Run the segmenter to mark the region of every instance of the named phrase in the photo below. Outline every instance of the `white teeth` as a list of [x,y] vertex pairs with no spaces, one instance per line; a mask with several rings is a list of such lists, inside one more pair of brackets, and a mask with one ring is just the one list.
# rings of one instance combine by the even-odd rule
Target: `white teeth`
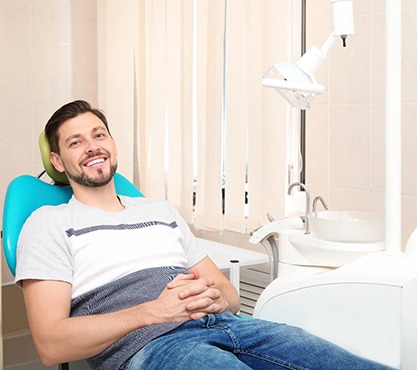
[[85,165],[88,167],[90,167],[94,165],[99,163],[103,163],[104,161],[104,159],[98,159],[94,160],[90,162],[89,162]]

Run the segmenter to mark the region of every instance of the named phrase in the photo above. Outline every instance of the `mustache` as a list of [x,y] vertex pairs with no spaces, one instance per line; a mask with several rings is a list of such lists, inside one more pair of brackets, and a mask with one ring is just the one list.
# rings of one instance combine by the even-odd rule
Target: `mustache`
[[102,155],[107,156],[111,155],[109,154],[110,153],[104,150],[102,150],[92,153],[90,153],[85,156],[86,159],[94,158],[94,157]]

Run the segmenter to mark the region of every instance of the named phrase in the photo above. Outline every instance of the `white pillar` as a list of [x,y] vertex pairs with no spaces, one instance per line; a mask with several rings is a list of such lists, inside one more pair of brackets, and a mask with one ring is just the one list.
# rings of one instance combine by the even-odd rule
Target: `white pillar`
[[387,251],[396,252],[401,252],[401,4],[401,0],[385,0],[386,33],[385,70],[386,75],[385,98],[385,141],[386,145],[385,154],[385,247]]

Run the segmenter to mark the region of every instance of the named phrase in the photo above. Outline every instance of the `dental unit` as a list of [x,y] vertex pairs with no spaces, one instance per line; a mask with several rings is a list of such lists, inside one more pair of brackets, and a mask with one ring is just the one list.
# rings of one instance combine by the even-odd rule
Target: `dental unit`
[[[386,137],[390,138],[386,143],[385,194],[385,216],[376,213],[332,210],[321,196],[315,196],[310,213],[310,193],[306,185],[298,182],[289,186],[288,195],[298,186],[304,193],[306,202],[304,214],[270,222],[254,231],[250,239],[251,243],[269,244],[270,249],[276,248],[274,266],[277,276],[262,293],[255,307],[254,317],[296,325],[333,342],[361,356],[375,360],[398,369],[409,370],[417,369],[417,352],[414,347],[417,342],[417,244],[417,228],[411,235],[403,252],[401,248],[401,126],[401,84],[401,2],[394,0],[386,0],[386,54],[387,58],[386,115]],[[263,86],[276,88],[293,107],[304,109],[309,107],[315,95],[323,93],[326,89],[317,83],[313,74],[327,53],[333,41],[327,40],[321,51],[314,48],[293,65],[278,63],[268,71],[263,80]],[[331,37],[354,33],[350,15],[351,1],[332,1],[333,20],[345,25],[340,29],[337,24]],[[313,68],[307,69],[303,62],[311,57]],[[340,20],[338,11],[343,8],[346,19]],[[318,211],[319,202],[324,210]],[[290,70],[295,74],[285,74]]]

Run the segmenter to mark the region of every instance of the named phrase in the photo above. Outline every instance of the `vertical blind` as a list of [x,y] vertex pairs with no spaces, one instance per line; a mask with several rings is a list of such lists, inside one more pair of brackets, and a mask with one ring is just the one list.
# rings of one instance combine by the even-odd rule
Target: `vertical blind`
[[[132,128],[126,131],[121,128],[116,133],[126,136],[126,144],[134,146],[135,157],[130,159],[137,168],[136,183],[147,197],[167,199],[177,208],[186,220],[197,228],[224,229],[245,233],[266,222],[266,212],[277,218],[284,217],[286,177],[286,135],[288,106],[273,90],[262,87],[261,80],[265,71],[277,61],[291,59],[291,38],[288,33],[291,23],[291,0],[130,0],[124,13],[133,23],[135,35],[126,38],[119,32],[129,32],[126,26],[118,28],[116,24],[128,21],[124,17],[106,23],[106,33],[100,38],[118,37],[119,43],[114,50],[124,50],[120,57],[131,58],[132,80],[122,88],[118,87],[116,100],[105,99],[105,108],[117,111],[121,98],[129,99],[132,122],[117,122]],[[122,62],[108,57],[98,63],[105,64],[107,73],[118,74],[109,63]],[[106,55],[111,55],[112,45],[107,41],[99,43],[106,45]],[[108,0],[102,7],[107,7],[107,13],[113,0]],[[106,92],[110,89],[108,76],[103,78],[106,82]]]

